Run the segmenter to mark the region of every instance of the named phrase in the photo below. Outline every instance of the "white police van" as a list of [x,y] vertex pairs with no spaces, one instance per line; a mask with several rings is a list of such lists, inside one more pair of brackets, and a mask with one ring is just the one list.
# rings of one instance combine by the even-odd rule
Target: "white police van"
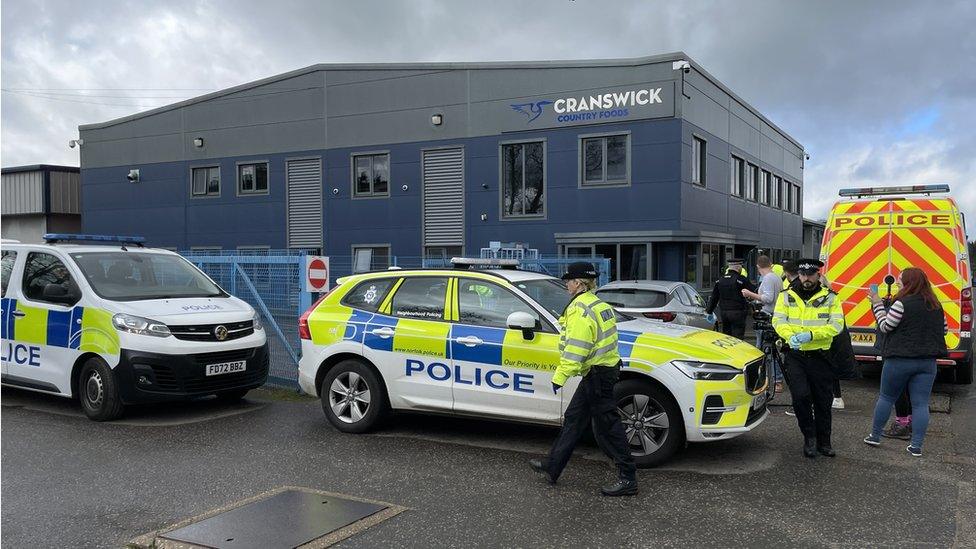
[[[222,399],[237,400],[266,381],[269,368],[267,340],[258,316],[250,305],[228,294],[196,267],[174,252],[143,247],[144,238],[93,235],[45,234],[46,244],[26,244],[6,240],[2,241],[2,311],[0,315],[2,384],[77,399],[88,417],[100,421],[118,418],[127,404],[159,402],[212,394]],[[100,242],[101,245],[66,244],[66,242]]]

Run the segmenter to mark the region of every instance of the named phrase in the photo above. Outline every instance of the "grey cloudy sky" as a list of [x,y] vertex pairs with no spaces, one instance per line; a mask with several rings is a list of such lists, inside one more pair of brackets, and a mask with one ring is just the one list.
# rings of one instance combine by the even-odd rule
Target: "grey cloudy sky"
[[948,182],[971,220],[976,211],[976,2],[687,1],[677,2],[574,0],[408,1],[256,1],[148,2],[5,0],[2,6],[0,85],[3,89],[0,119],[0,161],[5,166],[39,163],[78,164],[77,150],[67,149],[66,140],[77,137],[77,125],[107,120],[319,62],[380,62],[587,59],[633,57],[683,50],[804,145],[812,157],[805,170],[805,216],[824,217],[839,187]]

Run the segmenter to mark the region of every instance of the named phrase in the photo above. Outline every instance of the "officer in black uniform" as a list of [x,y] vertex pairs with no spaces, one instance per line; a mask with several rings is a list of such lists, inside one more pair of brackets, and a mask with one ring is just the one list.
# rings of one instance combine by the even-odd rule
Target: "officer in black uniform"
[[714,319],[713,313],[717,305],[721,310],[722,332],[740,339],[744,339],[746,319],[750,309],[748,301],[742,294],[743,288],[755,293],[756,289],[741,272],[743,259],[731,259],[729,263],[725,275],[715,283],[705,312]]

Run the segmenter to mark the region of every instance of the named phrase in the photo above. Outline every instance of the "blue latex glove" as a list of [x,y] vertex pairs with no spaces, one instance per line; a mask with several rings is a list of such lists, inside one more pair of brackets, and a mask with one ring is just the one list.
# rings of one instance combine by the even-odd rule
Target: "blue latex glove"
[[716,320],[716,317],[714,313],[708,313],[706,316],[706,321],[711,324],[715,324]]
[[555,394],[563,387],[555,383],[551,383],[554,395]]
[[812,340],[812,332],[801,332],[803,333],[796,334],[790,337],[788,343],[791,348],[795,350],[798,350],[802,344],[808,342]]

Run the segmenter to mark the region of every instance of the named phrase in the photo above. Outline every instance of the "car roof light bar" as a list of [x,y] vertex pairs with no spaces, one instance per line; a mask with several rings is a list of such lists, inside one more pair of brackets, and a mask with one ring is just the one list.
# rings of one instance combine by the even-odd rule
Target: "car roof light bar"
[[68,241],[83,241],[113,243],[132,244],[142,247],[146,241],[145,237],[137,236],[96,235],[92,234],[49,233],[42,236],[46,242],[53,243]]
[[515,259],[478,258],[472,258],[452,257],[451,264],[457,269],[486,268],[515,269],[519,266],[519,260]]
[[947,193],[950,191],[949,185],[945,184],[934,184],[930,185],[899,186],[883,187],[857,188],[848,188],[839,190],[839,196],[844,197],[855,197],[876,196],[893,195],[916,194]]

